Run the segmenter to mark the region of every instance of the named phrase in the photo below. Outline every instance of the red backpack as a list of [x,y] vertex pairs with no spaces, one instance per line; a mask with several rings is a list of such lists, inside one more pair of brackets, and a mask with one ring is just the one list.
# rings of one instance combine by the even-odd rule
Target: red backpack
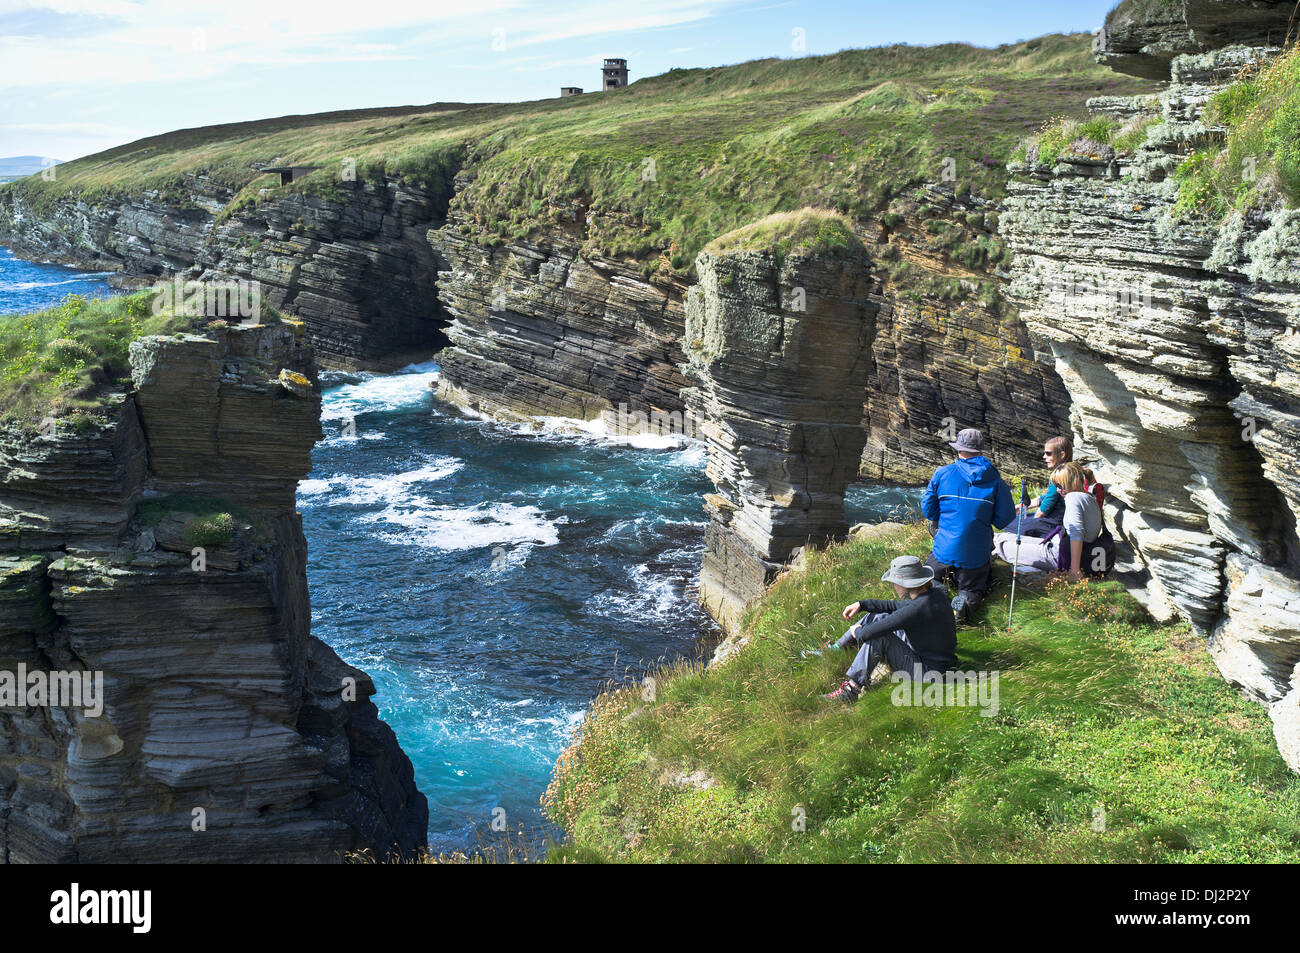
[[1089,483],[1085,481],[1084,492],[1092,493],[1100,507],[1104,508],[1106,494],[1105,487],[1098,482]]

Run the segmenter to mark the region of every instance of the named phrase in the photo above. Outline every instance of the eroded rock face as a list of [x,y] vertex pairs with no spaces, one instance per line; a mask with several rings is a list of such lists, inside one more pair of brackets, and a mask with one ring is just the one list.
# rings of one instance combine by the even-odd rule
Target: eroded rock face
[[[294,505],[295,483],[310,470],[310,450],[320,434],[318,392],[280,384],[285,368],[314,381],[312,354],[286,325],[141,340],[132,345],[133,394],[119,395],[112,423],[77,434],[62,425],[48,438],[6,430],[0,437],[0,670],[102,672],[102,714],[71,707],[0,708],[0,858],[10,862],[338,861],[350,850],[411,851],[425,843],[428,806],[413,784],[412,767],[370,700],[374,683],[310,634],[305,541]],[[192,512],[205,497],[233,516],[226,536],[197,537]],[[136,511],[140,501],[153,502],[153,519]]]
[[868,262],[860,250],[855,254],[794,254],[782,260],[770,252],[701,253],[696,263],[700,279],[688,294],[686,309],[687,370],[697,386],[686,391],[686,402],[710,448],[707,472],[719,491],[705,498],[710,520],[701,574],[700,599],[712,616],[733,633],[744,609],[761,595],[797,547],[846,535],[842,494],[856,474],[865,436],[861,423],[861,393],[867,379],[876,311]]
[[[1033,472],[1041,467],[1041,448],[1048,437],[1069,432],[1069,397],[1051,364],[1038,360],[1025,327],[1015,314],[1004,315],[973,293],[958,301],[915,295],[911,287],[897,285],[885,278],[875,295],[879,307],[864,412],[867,438],[860,471],[862,478],[916,485],[927,483],[936,467],[951,463],[950,440],[969,426],[985,432],[992,457],[1007,474]],[[961,281],[969,289],[992,276],[926,255],[916,238],[926,230],[919,217],[909,217],[879,236],[880,241],[868,246],[870,255],[900,255],[916,274]],[[927,203],[949,221],[961,221],[973,214],[992,213],[992,205],[971,196],[959,200],[947,185],[926,188]]]
[[[253,281],[270,304],[302,319],[322,366],[390,370],[442,349],[441,395],[463,406],[501,418],[546,415],[605,420],[610,429],[650,425],[689,428],[681,398],[685,280],[664,269],[647,279],[638,263],[583,254],[584,235],[599,234],[614,215],[574,203],[556,208],[561,219],[545,233],[501,243],[462,231],[464,188],[472,173],[463,172],[454,179],[459,198],[450,205],[441,191],[415,189],[400,183],[332,182],[332,193],[277,195],[226,213],[233,196],[198,173],[185,175],[183,199],[153,191],[91,203],[69,198],[37,211],[19,190],[0,191],[0,238],[22,254],[121,273],[122,282],[139,284],[169,278]],[[1063,429],[1065,393],[1051,368],[1031,361],[1024,325],[976,301],[912,300],[911,288],[877,287],[881,333],[863,398],[863,423],[869,432],[860,470],[863,478],[904,483],[923,482],[947,453],[939,433],[974,425],[989,434],[999,464],[1012,470],[1035,467],[1042,439]],[[920,211],[893,229],[862,221],[858,231],[926,275],[972,283],[997,277],[941,261],[920,249],[925,228]],[[994,214],[993,204],[939,186],[927,188],[927,213],[957,223]]]
[[[660,421],[695,432],[681,396],[686,283],[666,276],[647,280],[629,262],[584,257],[577,228],[490,247],[461,234],[454,210],[448,226],[428,233],[438,257],[451,265],[439,275],[439,295],[453,321],[447,332],[453,344],[441,352],[440,397],[475,411],[508,419],[545,415],[604,420],[611,430]],[[941,433],[979,426],[990,437],[997,460],[1011,470],[1037,468],[1043,439],[1068,430],[1068,396],[1051,365],[1036,361],[1023,324],[972,298],[965,301],[913,300],[908,290],[876,279],[872,291],[878,331],[862,397],[862,424],[867,433],[860,466],[861,478],[909,484],[922,483],[951,456]],[[888,230],[866,226],[868,236],[880,235],[877,247],[905,257],[920,273],[973,282],[990,275],[957,269],[921,253],[909,236],[925,231],[919,218]],[[974,199],[956,200],[950,188],[934,188],[927,198],[933,210],[960,220],[981,210]]]
[[1083,455],[1094,458],[1113,505],[1107,515],[1144,570],[1147,601],[1158,616],[1181,615],[1207,637],[1211,653],[1228,679],[1271,708],[1282,752],[1297,769],[1295,665],[1300,659],[1300,567],[1295,528],[1300,509],[1300,484],[1295,463],[1300,447],[1300,337],[1300,212],[1282,211],[1235,218],[1217,227],[1172,216],[1177,187],[1169,175],[1181,158],[1180,146],[1193,137],[1215,134],[1199,120],[1207,98],[1235,75],[1251,51],[1229,50],[1173,59],[1173,85],[1153,103],[1163,119],[1134,157],[1098,164],[1066,155],[1055,168],[1022,168],[1013,184],[1002,226],[1018,258],[1011,288],[1037,349],[1053,358],[1072,400],[1073,427]]
[[435,282],[439,264],[425,238],[428,229],[442,224],[446,210],[445,197],[391,181],[380,184],[338,181],[333,198],[296,192],[244,207],[225,219],[220,216],[234,194],[199,175],[189,175],[183,200],[153,192],[92,203],[64,200],[46,211],[26,207],[24,193],[11,189],[0,195],[0,238],[21,253],[93,269],[119,271],[132,284],[177,276],[197,280],[232,278],[256,282],[269,304],[304,320],[319,361],[325,366],[395,369],[417,358],[424,359],[443,342]]
[[517,241],[492,247],[462,236],[454,219],[446,228],[429,232],[429,242],[449,267],[439,274],[439,295],[452,321],[446,332],[452,345],[439,353],[441,397],[482,413],[500,417],[561,416],[587,420],[626,413],[681,412],[680,390],[687,382],[679,372],[683,284],[669,280],[649,282],[626,263],[583,256],[576,238],[561,231],[532,241]]
[[1108,15],[1104,27],[1095,35],[1094,48],[1098,60],[1120,72],[1155,79],[1168,79],[1172,60],[1179,55],[1214,51],[1232,43],[1248,46],[1280,45],[1288,35],[1289,21],[1296,7],[1292,0],[1124,0]]

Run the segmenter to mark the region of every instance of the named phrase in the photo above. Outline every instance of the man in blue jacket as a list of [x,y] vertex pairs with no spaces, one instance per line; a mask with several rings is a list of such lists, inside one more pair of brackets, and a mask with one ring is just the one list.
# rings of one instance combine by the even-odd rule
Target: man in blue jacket
[[951,602],[958,621],[969,621],[969,615],[988,592],[994,527],[1002,528],[1015,518],[1016,510],[1009,487],[986,456],[983,434],[974,428],[960,431],[956,441],[949,444],[957,453],[959,460],[937,470],[927,486],[921,505],[925,517],[937,526],[931,553],[925,562],[940,582],[955,582],[959,594]]

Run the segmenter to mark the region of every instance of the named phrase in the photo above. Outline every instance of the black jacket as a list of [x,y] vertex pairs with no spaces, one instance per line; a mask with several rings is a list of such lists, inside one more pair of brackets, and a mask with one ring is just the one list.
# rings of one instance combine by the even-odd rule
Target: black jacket
[[946,590],[942,586],[932,585],[931,589],[916,598],[903,601],[871,599],[860,600],[859,609],[866,613],[889,613],[887,617],[859,627],[855,637],[846,635],[838,644],[842,647],[851,639],[858,645],[874,637],[901,629],[907,634],[908,640],[928,669],[946,671],[956,668],[956,622]]

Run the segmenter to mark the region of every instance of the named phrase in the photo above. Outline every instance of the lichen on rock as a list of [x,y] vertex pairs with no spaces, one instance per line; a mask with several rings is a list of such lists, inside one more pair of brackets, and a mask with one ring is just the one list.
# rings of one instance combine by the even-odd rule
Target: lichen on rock
[[[1069,393],[1078,455],[1092,463],[1109,490],[1108,520],[1134,556],[1130,581],[1158,617],[1183,616],[1201,633],[1224,675],[1253,697],[1270,705],[1283,754],[1297,771],[1295,665],[1300,659],[1300,549],[1296,535],[1300,488],[1294,460],[1300,452],[1300,262],[1300,218],[1294,210],[1260,210],[1214,223],[1176,208],[1177,189],[1168,176],[1185,144],[1214,134],[1201,120],[1205,102],[1237,74],[1232,65],[1270,55],[1269,50],[1205,50],[1212,32],[1196,34],[1197,55],[1177,56],[1178,42],[1164,46],[1174,83],[1161,96],[1163,125],[1130,157],[1117,157],[1100,177],[1063,162],[1048,175],[1023,173],[1012,182],[1003,223],[1016,257],[1011,287],[1037,351],[1051,358]],[[1281,4],[1218,4],[1224,17],[1274,15]],[[1126,51],[1112,30],[1110,56],[1126,68],[1153,51]],[[1206,13],[1206,4],[1172,4],[1189,23]]]

